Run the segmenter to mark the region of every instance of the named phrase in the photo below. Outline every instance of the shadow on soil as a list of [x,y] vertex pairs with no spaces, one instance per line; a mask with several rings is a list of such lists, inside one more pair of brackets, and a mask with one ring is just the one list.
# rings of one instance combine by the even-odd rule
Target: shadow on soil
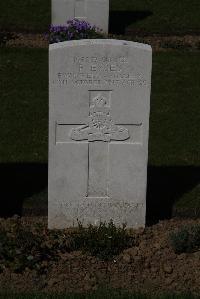
[[109,20],[109,33],[114,34],[125,34],[126,28],[130,25],[148,17],[149,16],[153,14],[151,11],[145,10],[147,11],[110,11]]
[[[47,164],[25,164],[0,164],[0,180],[1,184],[0,195],[0,217],[9,217],[15,214],[21,215],[24,214],[24,206],[28,204],[28,208],[25,209],[25,214],[28,215],[47,215],[47,186],[48,168]],[[200,183],[200,167],[187,166],[167,167],[160,167],[148,166],[148,173],[147,204],[147,225],[150,225],[164,219],[169,219],[172,215],[172,209],[175,202],[185,193],[191,190]]]

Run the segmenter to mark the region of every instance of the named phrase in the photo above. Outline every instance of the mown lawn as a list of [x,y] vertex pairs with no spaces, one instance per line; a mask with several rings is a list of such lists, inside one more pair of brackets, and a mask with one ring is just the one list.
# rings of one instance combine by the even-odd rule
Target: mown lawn
[[19,1],[11,0],[5,1],[0,1],[0,28],[7,30],[17,31],[21,31],[40,32],[47,31],[51,20],[51,0],[17,0]]
[[3,49],[0,50],[1,61],[0,59],[0,77],[2,89],[0,102],[2,114],[0,121],[1,142],[0,149],[0,163],[13,162],[36,162],[47,161],[47,157],[48,103],[48,54],[46,50],[22,48],[14,49],[9,48]]
[[[168,165],[185,165],[200,166],[199,145],[200,147],[200,132],[199,127],[200,119],[199,108],[200,104],[199,100],[200,88],[199,82],[200,74],[200,52],[188,52],[172,51],[155,53],[153,57],[152,89],[151,102],[150,133],[149,154],[149,164],[155,166]],[[0,152],[0,162],[47,162],[48,102],[48,54],[46,49],[10,48],[0,48],[1,59],[0,64],[0,77],[2,90],[0,102],[1,108],[0,131],[1,135]]]
[[[200,143],[200,132],[199,128],[200,120],[199,108],[200,104],[199,100],[200,88],[199,82],[200,74],[200,52],[178,51],[154,52],[153,63],[151,107],[149,148],[149,164],[150,168],[148,181],[150,198],[149,207],[156,207],[160,205],[159,209],[165,209],[166,201],[176,201],[177,206],[200,210],[200,188],[199,181],[200,157],[199,153]],[[0,161],[2,165],[13,163],[27,163],[47,163],[48,151],[48,54],[46,49],[28,49],[0,48],[0,54],[1,58],[0,65],[1,96],[0,103],[1,107],[0,130],[1,141],[0,146]],[[156,213],[152,209],[152,214]],[[151,203],[155,200],[155,204]]]
[[130,20],[129,24],[132,30],[139,30],[150,33],[179,34],[185,33],[196,32],[200,32],[200,24],[199,20],[200,8],[200,1],[196,0],[169,0],[165,1],[159,0],[111,0],[111,11],[119,10],[132,12],[133,20],[131,23],[131,14],[124,15],[124,18],[129,18]]
[[149,161],[150,165],[196,165],[200,166],[199,148],[200,144],[200,132],[199,128],[200,120],[200,114],[198,113],[200,106],[199,96],[200,88],[198,83],[200,76],[200,52],[185,52],[171,51],[173,52],[158,53],[154,54],[153,59],[152,87],[151,104],[150,130]]
[[[200,33],[200,24],[199,20],[200,10],[200,0],[170,0],[166,1],[156,0],[110,0],[110,22],[112,25],[117,27],[120,22],[120,26],[131,27],[131,30],[139,30],[150,33],[158,33],[181,34],[195,32]],[[51,0],[8,0],[6,1],[0,1],[0,28],[5,29],[10,29],[14,31],[22,31],[43,32],[48,30],[51,18]],[[120,14],[116,13],[120,11],[122,12]]]

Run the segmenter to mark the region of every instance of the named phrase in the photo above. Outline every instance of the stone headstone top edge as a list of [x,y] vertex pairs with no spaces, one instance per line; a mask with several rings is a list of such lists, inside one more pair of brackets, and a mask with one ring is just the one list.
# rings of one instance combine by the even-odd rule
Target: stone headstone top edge
[[152,51],[152,47],[150,45],[136,42],[123,40],[107,39],[85,39],[81,40],[75,40],[62,42],[51,44],[49,46],[49,50],[59,49],[60,48],[67,47],[80,46],[84,45],[88,46],[93,45],[111,45],[127,46],[137,48],[143,50],[145,50]]

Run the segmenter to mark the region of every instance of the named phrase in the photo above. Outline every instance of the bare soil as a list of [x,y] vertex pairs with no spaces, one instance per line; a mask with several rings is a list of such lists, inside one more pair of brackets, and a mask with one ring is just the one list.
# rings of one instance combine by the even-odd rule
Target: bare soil
[[[137,246],[132,247],[125,250],[120,254],[109,261],[103,261],[89,254],[85,254],[80,251],[73,251],[69,253],[62,253],[57,261],[43,262],[44,266],[48,266],[48,272],[39,276],[36,270],[25,269],[24,273],[15,273],[6,267],[0,275],[0,289],[18,292],[43,291],[44,292],[84,292],[98,289],[99,287],[120,288],[132,291],[140,291],[146,293],[152,293],[156,294],[166,292],[174,292],[178,293],[185,292],[189,292],[200,295],[200,251],[189,253],[175,254],[170,244],[169,237],[169,233],[185,225],[192,224],[200,224],[200,220],[170,219],[144,229],[133,230],[132,233],[136,234],[138,239]],[[46,227],[47,225],[47,217],[25,217],[21,219],[24,226],[39,223]],[[5,220],[1,219],[0,224],[7,228],[14,219],[9,219]]]
[[17,37],[16,38],[9,41],[8,41],[6,45],[10,47],[17,47],[40,48],[47,48],[49,43],[48,44],[48,39],[46,38],[44,34],[34,34],[26,33],[28,34],[20,33],[15,33],[13,34]]
[[[131,40],[146,43],[151,45],[154,51],[164,51],[172,49],[181,49],[200,50],[200,35],[171,36],[150,35],[152,36],[139,37],[141,36],[120,36],[121,40],[125,38]],[[48,48],[48,41],[47,37],[43,34],[30,34],[14,33],[18,38],[8,41],[7,46],[12,47],[27,47]],[[111,37],[116,38],[116,36],[108,36]]]

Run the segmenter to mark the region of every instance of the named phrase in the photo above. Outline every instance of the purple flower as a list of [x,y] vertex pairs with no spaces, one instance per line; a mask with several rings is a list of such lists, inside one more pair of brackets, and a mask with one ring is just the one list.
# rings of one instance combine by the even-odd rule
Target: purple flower
[[93,26],[89,23],[84,20],[72,19],[73,20],[68,20],[65,25],[51,25],[50,28],[50,33],[49,35],[50,43],[55,43],[64,41],[69,40],[79,39],[88,38],[101,38],[103,37],[102,32],[102,30],[95,26]]

